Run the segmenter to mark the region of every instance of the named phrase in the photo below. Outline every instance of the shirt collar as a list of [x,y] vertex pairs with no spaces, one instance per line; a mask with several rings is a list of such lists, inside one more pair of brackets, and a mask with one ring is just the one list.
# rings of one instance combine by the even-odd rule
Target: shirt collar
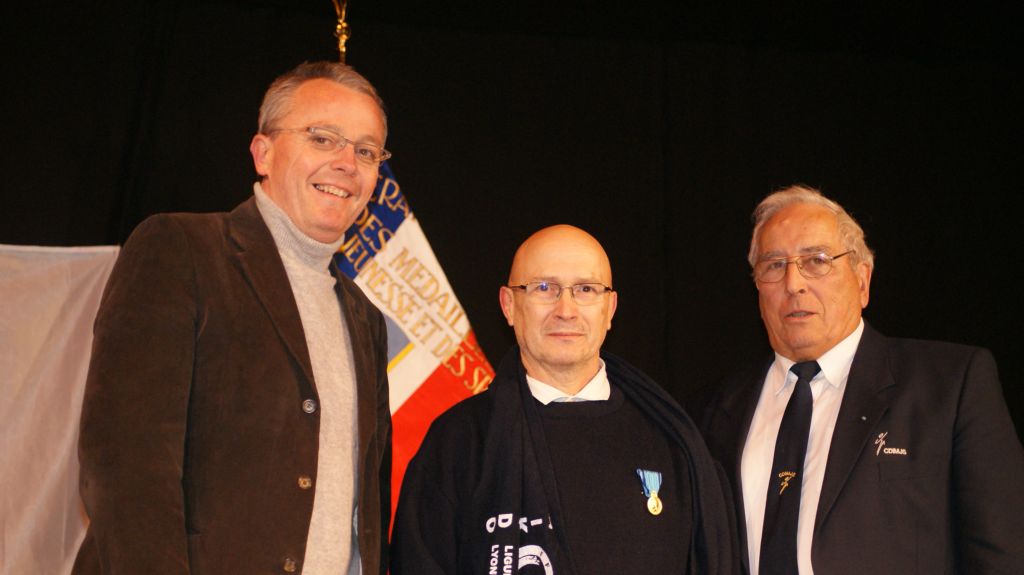
[[[812,381],[824,377],[827,384],[835,388],[840,388],[845,382],[848,377],[852,362],[864,330],[864,322],[862,318],[854,331],[840,342],[817,359],[821,371]],[[774,390],[777,395],[788,385],[796,380],[796,376],[788,372],[796,362],[775,352],[775,361],[772,369],[777,370],[779,376],[775,379],[779,386]]]
[[593,378],[578,392],[574,395],[569,395],[557,388],[528,375],[526,377],[530,392],[536,400],[545,405],[555,402],[600,401],[609,399],[611,391],[604,361],[600,359],[600,368]]

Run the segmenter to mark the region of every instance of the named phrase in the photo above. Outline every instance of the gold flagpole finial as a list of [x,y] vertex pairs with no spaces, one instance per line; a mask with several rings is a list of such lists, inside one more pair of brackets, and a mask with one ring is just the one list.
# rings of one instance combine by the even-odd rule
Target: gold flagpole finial
[[337,14],[337,22],[335,34],[338,39],[339,59],[341,63],[346,63],[346,43],[350,36],[350,28],[346,22],[347,0],[332,0]]

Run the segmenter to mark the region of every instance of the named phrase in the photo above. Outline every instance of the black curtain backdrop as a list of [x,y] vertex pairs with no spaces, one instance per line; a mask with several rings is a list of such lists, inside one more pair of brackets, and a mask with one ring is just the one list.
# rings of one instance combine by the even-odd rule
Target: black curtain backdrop
[[[745,258],[752,209],[765,194],[794,182],[816,186],[845,205],[861,222],[878,257],[866,319],[887,335],[948,340],[985,346],[995,353],[1019,434],[1024,428],[1023,362],[1018,337],[1021,325],[1018,211],[1024,155],[1019,21],[995,9],[958,7],[954,13],[923,13],[879,1],[841,10],[791,3],[758,8],[649,1],[605,10],[584,2],[547,5],[538,1],[496,4],[449,0],[408,5],[382,0],[351,0],[349,61],[375,83],[389,107],[391,166],[491,361],[496,363],[514,340],[500,313],[496,297],[517,244],[538,228],[558,222],[579,225],[602,241],[611,257],[620,306],[606,347],[644,368],[684,403],[743,358],[768,351]],[[276,75],[304,60],[336,59],[333,6],[327,1],[28,3],[3,8],[3,136],[0,244],[83,245],[122,243],[140,220],[159,211],[225,211],[249,196],[255,176],[247,149],[263,90]]]

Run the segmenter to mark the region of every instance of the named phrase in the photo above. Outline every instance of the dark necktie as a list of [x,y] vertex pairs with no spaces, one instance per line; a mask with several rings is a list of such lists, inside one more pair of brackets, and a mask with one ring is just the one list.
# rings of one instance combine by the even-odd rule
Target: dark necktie
[[758,572],[762,575],[794,575],[798,573],[797,560],[797,528],[799,516],[803,467],[810,426],[813,404],[810,382],[821,369],[815,360],[794,364],[791,370],[798,378],[782,419],[776,443],[766,502]]

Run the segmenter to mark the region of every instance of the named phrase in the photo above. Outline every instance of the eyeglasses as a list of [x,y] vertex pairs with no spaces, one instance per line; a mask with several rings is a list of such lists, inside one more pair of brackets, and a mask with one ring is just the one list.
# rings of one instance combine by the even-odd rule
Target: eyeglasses
[[351,144],[355,152],[355,158],[363,164],[372,165],[378,165],[392,156],[391,152],[375,144],[353,141],[332,130],[321,127],[312,126],[304,128],[280,128],[267,131],[267,135],[279,132],[298,133],[305,134],[307,143],[315,149],[326,152],[332,152],[344,150],[347,145]]
[[785,276],[789,264],[795,264],[803,277],[810,279],[819,278],[829,274],[833,267],[833,262],[838,259],[854,252],[854,249],[835,256],[831,256],[825,253],[816,253],[780,258],[767,259],[756,263],[754,269],[754,274],[756,281],[764,283],[774,283],[782,280]]
[[526,284],[505,286],[511,289],[523,290],[528,298],[532,301],[539,303],[549,304],[557,302],[560,298],[563,289],[568,289],[575,303],[579,305],[591,305],[597,303],[604,294],[614,291],[611,287],[598,283],[581,283],[568,286],[563,286],[557,283],[548,281],[534,281]]

